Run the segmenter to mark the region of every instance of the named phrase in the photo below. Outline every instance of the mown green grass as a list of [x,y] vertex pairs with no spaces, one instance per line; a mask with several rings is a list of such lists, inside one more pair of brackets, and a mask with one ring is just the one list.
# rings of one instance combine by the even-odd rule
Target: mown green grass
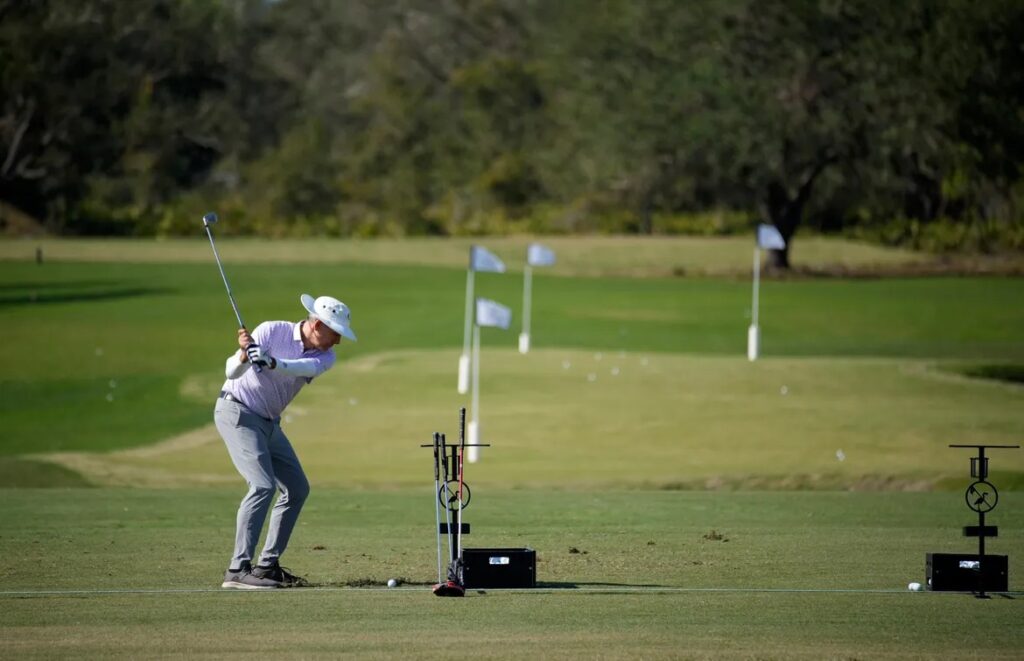
[[[7,455],[62,450],[107,450],[147,444],[194,428],[209,420],[210,400],[181,393],[190,377],[217,381],[225,356],[232,351],[235,322],[214,264],[32,263],[0,262],[0,312],[10,352],[0,382],[0,412],[7,421],[0,452]],[[1021,360],[1024,348],[1016,330],[1024,326],[1024,280],[1004,278],[933,278],[908,280],[771,282],[762,291],[761,319],[764,356],[876,356],[992,361]],[[603,352],[647,352],[744,356],[750,286],[743,282],[723,280],[538,277],[534,287],[533,334],[535,347],[577,348]],[[456,269],[352,264],[278,265],[227,264],[233,288],[249,325],[271,318],[298,319],[303,312],[296,299],[301,292],[333,293],[350,304],[360,341],[340,348],[343,359],[398,349],[449,349],[461,346],[465,272]],[[504,302],[520,313],[521,280],[511,275],[478,274],[476,293]],[[514,346],[518,325],[509,332],[485,331],[486,346]],[[646,397],[642,383],[621,404]],[[450,388],[443,374],[429,387]]]
[[[752,265],[753,236],[723,237],[557,236],[543,237],[417,238],[357,240],[317,239],[264,240],[223,237],[231,225],[220,225],[214,229],[219,252],[229,264],[331,264],[360,263],[432,266],[465,269],[470,245],[483,245],[503,259],[510,270],[521,272],[527,244],[537,240],[557,251],[557,263],[543,271],[559,275],[586,276],[608,275],[653,276],[724,274],[749,275]],[[0,241],[0,260],[34,261],[39,249],[44,261],[131,262],[158,263],[206,263],[212,258],[209,244],[198,222],[195,239],[61,239],[53,238]],[[794,263],[811,269],[857,270],[925,265],[933,259],[924,254],[835,238],[803,236],[790,249]]]
[[[1017,387],[951,375],[918,360],[767,358],[750,365],[745,358],[621,352],[538,349],[523,357],[513,349],[486,348],[481,354],[481,440],[492,444],[473,468],[476,480],[490,486],[517,485],[544,488],[633,487],[669,489],[900,489],[961,488],[968,461],[966,451],[948,449],[950,443],[1016,443],[1024,433],[1024,391]],[[399,351],[356,357],[299,394],[282,422],[315,484],[372,488],[422,484],[430,465],[420,447],[435,430],[457,439],[459,407],[467,402],[454,391],[458,349],[444,351]],[[153,446],[98,455],[87,453],[47,455],[98,484],[160,486],[237,483],[238,478],[212,425]],[[1024,488],[1024,451],[997,453],[992,460],[1000,488]],[[188,392],[209,407],[222,381],[201,371],[186,379]],[[107,406],[131,406],[117,400]]]
[[[532,547],[537,551],[539,589],[533,592],[471,591],[465,600],[440,600],[426,589],[437,577],[431,489],[366,492],[314,488],[286,561],[319,586],[370,585],[369,589],[248,594],[213,592],[39,594],[75,590],[216,590],[233,535],[233,511],[241,489],[157,490],[2,490],[0,501],[8,514],[0,541],[4,557],[0,617],[7,653],[22,658],[69,655],[120,658],[170,654],[186,656],[258,653],[285,656],[442,657],[452,652],[441,640],[454,630],[461,653],[485,658],[554,657],[899,657],[1014,658],[1021,648],[1021,600],[998,597],[984,603],[967,595],[905,592],[907,582],[924,580],[924,553],[969,551],[957,528],[970,520],[961,500],[951,494],[755,493],[480,490],[465,516],[474,525],[466,546]],[[1023,540],[1020,494],[1009,494],[992,521],[1003,526],[989,552],[1010,553],[1011,578],[1024,569],[1016,550]],[[227,635],[263,627],[272,613],[273,636]],[[402,589],[388,591],[381,586],[391,576],[403,579]]]
[[522,658],[758,658],[1019,659],[1019,600],[978,601],[966,596],[902,594],[652,594],[492,593],[459,601],[441,601],[424,592],[345,591],[310,595],[292,592],[271,595],[199,594],[112,596],[88,599],[77,596],[19,600],[6,616],[7,653],[16,658],[90,657],[111,658],[271,656],[275,658],[451,658],[453,647],[461,654],[483,659]]
[[[0,317],[7,349],[0,378],[0,478],[5,486],[51,486],[47,489],[0,489],[0,583],[1,656],[134,658],[154,656],[451,657],[450,631],[457,630],[458,653],[485,658],[557,657],[1016,658],[1022,649],[1020,599],[905,592],[907,582],[924,580],[924,553],[971,551],[959,528],[975,521],[963,501],[970,452],[946,448],[950,442],[1019,442],[1024,430],[1020,386],[960,375],[979,366],[1017,364],[1024,360],[1024,280],[1007,278],[765,281],[762,293],[763,359],[752,365],[744,357],[750,293],[748,280],[649,277],[657,274],[744,272],[750,242],[640,242],[563,240],[558,268],[535,272],[532,353],[516,354],[521,281],[518,275],[478,274],[477,293],[510,305],[517,317],[511,332],[485,330],[482,370],[483,459],[466,470],[474,491],[469,546],[533,546],[539,553],[539,591],[475,593],[460,601],[433,598],[424,585],[436,578],[430,455],[418,447],[435,429],[456,436],[457,409],[469,400],[455,393],[456,361],[461,344],[466,242],[223,242],[224,263],[247,321],[300,318],[299,293],[331,293],[350,303],[360,342],[340,347],[341,364],[298,397],[284,423],[311,478],[313,493],[284,562],[324,589],[253,595],[217,591],[230,552],[235,510],[244,488],[209,423],[224,359],[234,346],[234,319],[205,242],[46,242],[44,264],[33,264],[30,242],[0,242],[0,274]],[[1020,575],[1022,451],[992,452],[992,479],[1002,496],[988,523],[1001,526],[988,551],[1009,554],[1011,589]],[[513,264],[526,239],[486,242]],[[390,576],[405,580],[405,589],[345,589],[345,584],[380,585]],[[852,259],[905,262],[906,254],[863,254]],[[849,245],[819,263],[844,265]],[[75,488],[85,483],[133,488]]]

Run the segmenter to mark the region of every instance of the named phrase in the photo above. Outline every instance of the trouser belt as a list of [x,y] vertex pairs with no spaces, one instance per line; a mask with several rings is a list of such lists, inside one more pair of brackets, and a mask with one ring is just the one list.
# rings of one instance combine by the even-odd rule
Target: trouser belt
[[227,391],[221,390],[219,396],[219,398],[236,403],[245,408],[246,410],[260,418],[269,422],[277,422],[277,419],[266,418],[254,412],[250,407]]
[[228,401],[234,402],[244,406],[246,405],[230,393],[226,391],[222,390],[219,395],[219,397]]

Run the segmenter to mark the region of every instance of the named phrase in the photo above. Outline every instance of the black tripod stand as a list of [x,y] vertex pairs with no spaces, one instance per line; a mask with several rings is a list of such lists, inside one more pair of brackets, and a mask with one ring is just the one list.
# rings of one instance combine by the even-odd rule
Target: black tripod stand
[[[465,407],[460,409],[459,444],[448,446],[444,434],[435,432],[432,443],[420,446],[433,448],[435,486],[434,497],[437,532],[438,569],[438,582],[433,589],[434,595],[462,597],[465,593],[463,575],[462,548],[462,534],[470,534],[470,525],[462,521],[462,513],[471,500],[471,490],[464,478],[464,456],[466,447],[488,447],[488,444],[465,444]],[[447,536],[449,557],[446,578],[442,579],[442,561],[441,538],[442,533]],[[445,522],[440,522],[440,508],[445,510]]]

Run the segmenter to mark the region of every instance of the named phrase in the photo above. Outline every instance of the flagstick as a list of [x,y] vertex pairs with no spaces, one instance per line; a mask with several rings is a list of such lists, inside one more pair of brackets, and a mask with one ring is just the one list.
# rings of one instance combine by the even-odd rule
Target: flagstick
[[[474,313],[473,308],[474,270],[471,263],[467,273],[465,312],[464,325],[464,339],[463,350],[459,361],[458,384],[458,394],[467,394],[470,368],[470,336]],[[471,249],[471,261],[472,263],[472,247]]]
[[758,318],[759,296],[759,274],[760,250],[759,246],[755,244],[754,250],[753,271],[753,282],[752,323],[748,330],[748,343],[747,352],[748,360],[752,362],[757,360],[759,351],[759,335]]
[[472,391],[471,400],[472,418],[468,426],[468,438],[469,442],[468,459],[472,464],[478,460],[479,426],[479,363],[480,341],[480,326],[474,323],[473,328],[472,369]]
[[532,269],[528,262],[524,269],[524,282],[523,289],[524,293],[523,306],[523,330],[519,337],[519,351],[522,355],[528,353],[530,345],[530,316],[532,285]]

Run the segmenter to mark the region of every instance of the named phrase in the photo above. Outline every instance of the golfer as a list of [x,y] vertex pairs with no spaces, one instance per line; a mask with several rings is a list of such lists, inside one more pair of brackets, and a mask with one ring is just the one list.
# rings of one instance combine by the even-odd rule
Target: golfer
[[[304,585],[305,581],[282,568],[280,562],[309,491],[309,484],[291,444],[280,426],[282,412],[303,386],[332,367],[336,359],[333,349],[343,337],[355,342],[348,306],[328,295],[316,298],[303,294],[300,299],[309,316],[302,322],[268,321],[257,326],[251,335],[243,328],[237,333],[240,350],[226,359],[226,379],[214,410],[214,420],[234,465],[250,487],[238,508],[234,552],[221,587],[240,589],[266,589]],[[276,488],[280,492],[272,510],[265,544],[254,567],[256,546]]]

